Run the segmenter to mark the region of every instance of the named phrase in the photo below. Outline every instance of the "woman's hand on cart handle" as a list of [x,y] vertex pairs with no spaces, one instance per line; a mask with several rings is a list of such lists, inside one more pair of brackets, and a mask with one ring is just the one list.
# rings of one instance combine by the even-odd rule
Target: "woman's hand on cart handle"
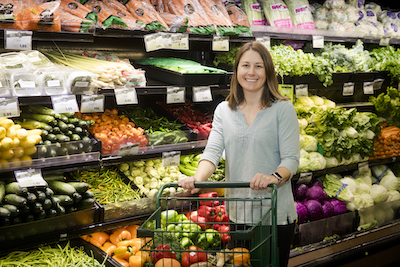
[[258,173],[251,179],[250,184],[250,188],[254,190],[263,190],[267,189],[269,184],[276,184],[278,183],[278,179],[275,176],[271,175],[267,175],[260,173]]
[[200,188],[195,188],[195,184],[194,183],[196,182],[195,177],[191,176],[187,176],[189,177],[180,178],[178,181],[178,185],[183,188],[183,189],[188,190],[192,193],[190,194],[197,194],[200,190]]

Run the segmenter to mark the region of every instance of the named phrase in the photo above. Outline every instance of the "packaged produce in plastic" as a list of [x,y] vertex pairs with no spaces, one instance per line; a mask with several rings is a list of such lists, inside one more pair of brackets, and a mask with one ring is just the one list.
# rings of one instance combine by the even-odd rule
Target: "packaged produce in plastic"
[[97,75],[87,71],[82,71],[71,69],[68,70],[66,74],[67,75],[66,82],[67,89],[70,93],[79,95],[80,94],[93,94],[96,92],[96,88],[93,86],[92,81],[97,78]]
[[11,74],[11,84],[14,96],[38,96],[42,94],[37,75],[32,73],[25,73],[18,72]]
[[8,80],[4,71],[1,67],[0,69],[0,97],[6,97],[11,95],[10,85],[9,84],[9,80]]
[[40,71],[36,71],[37,76],[38,74],[39,84],[42,89],[43,94],[48,95],[60,95],[67,94],[67,90],[66,85],[64,73],[62,71],[58,71],[53,68],[54,69],[47,69]]
[[279,27],[290,27],[290,28],[294,27],[289,11],[287,7],[284,3],[283,0],[266,0],[261,2],[264,12],[266,18],[269,25]]
[[21,51],[28,59],[31,64],[37,68],[43,68],[52,66],[53,64],[47,57],[40,52],[36,50],[29,50],[27,51]]
[[285,0],[285,3],[287,6],[291,15],[292,21],[294,25],[296,28],[309,29],[314,29],[314,21],[312,16],[310,7],[309,2],[308,0],[300,0],[296,1],[290,0]]
[[3,67],[6,73],[10,75],[13,73],[17,72],[21,72],[30,73],[34,67],[33,66],[28,59],[23,53],[15,52],[12,52],[8,53],[4,53],[0,55],[0,63]]

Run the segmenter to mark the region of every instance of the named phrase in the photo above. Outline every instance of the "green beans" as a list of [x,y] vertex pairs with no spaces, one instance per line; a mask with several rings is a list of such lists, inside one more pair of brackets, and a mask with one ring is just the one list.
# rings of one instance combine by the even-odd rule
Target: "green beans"
[[80,266],[85,267],[91,266],[92,267],[100,267],[105,266],[106,258],[101,264],[96,260],[93,255],[89,255],[81,249],[76,247],[71,247],[69,242],[63,247],[59,244],[52,246],[49,245],[41,246],[37,249],[25,252],[23,251],[15,251],[10,253],[6,256],[0,258],[0,267],[29,267],[33,266],[42,267],[67,267],[71,266],[78,267]]

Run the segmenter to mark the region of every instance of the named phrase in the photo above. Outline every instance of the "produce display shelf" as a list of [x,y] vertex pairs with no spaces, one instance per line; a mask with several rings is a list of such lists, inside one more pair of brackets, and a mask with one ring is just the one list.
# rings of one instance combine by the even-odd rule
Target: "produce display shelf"
[[[400,260],[400,255],[397,253],[392,253],[389,257],[383,258],[378,255],[389,249],[390,250],[398,251],[400,239],[400,220],[396,220],[391,223],[377,228],[349,234],[339,239],[334,239],[327,241],[323,241],[291,250],[289,262],[288,266],[314,267],[321,266],[342,266],[342,264],[348,263],[350,264],[345,266],[383,266],[388,265],[396,261]],[[378,257],[378,265],[371,264],[374,254]],[[366,260],[366,265],[358,265],[354,262]]]
[[[356,31],[334,31],[313,29],[309,29],[289,28],[268,26],[258,25],[252,25],[251,28],[254,37],[263,37],[268,36],[275,39],[287,39],[301,41],[312,41],[314,36],[324,36],[324,41],[339,42],[350,42],[355,43],[359,39],[366,43],[380,43],[381,38],[376,37],[372,36],[366,36],[362,32]],[[391,38],[389,44],[400,44],[400,39]]]

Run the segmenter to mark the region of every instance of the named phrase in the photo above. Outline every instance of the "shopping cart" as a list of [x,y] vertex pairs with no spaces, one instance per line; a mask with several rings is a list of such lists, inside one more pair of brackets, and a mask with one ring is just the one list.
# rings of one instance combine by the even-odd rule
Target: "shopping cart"
[[[189,249],[193,253],[205,253],[197,254],[199,258],[207,253],[208,261],[217,266],[217,260],[257,267],[278,266],[279,261],[277,243],[276,197],[277,193],[275,185],[271,184],[266,197],[258,198],[235,198],[215,196],[207,197],[201,195],[181,196],[165,196],[163,189],[171,187],[178,187],[178,183],[169,183],[163,185],[158,192],[156,199],[156,210],[137,230],[138,237],[151,237],[152,241],[141,248],[142,251],[147,251],[155,256],[170,255],[166,257],[176,257],[183,264]],[[224,188],[250,190],[250,182],[195,182],[195,188]],[[253,221],[248,218],[239,218],[245,213],[236,212],[241,205],[251,210],[251,218],[259,218]],[[222,216],[224,213],[220,208],[224,206],[228,215],[237,213],[235,221],[229,220]],[[171,250],[176,254],[171,256]],[[254,207],[264,207],[258,209]],[[201,219],[204,215],[205,220]],[[158,260],[154,257],[153,261]]]

